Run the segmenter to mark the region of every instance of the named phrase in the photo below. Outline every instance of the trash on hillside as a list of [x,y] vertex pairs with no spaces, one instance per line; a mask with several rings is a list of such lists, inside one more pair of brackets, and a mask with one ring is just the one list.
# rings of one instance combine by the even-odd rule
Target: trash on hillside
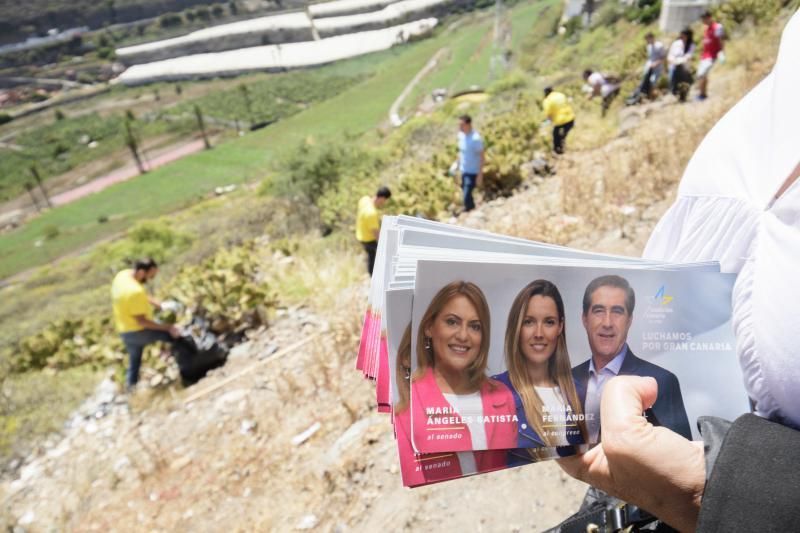
[[312,436],[321,428],[321,424],[319,422],[315,422],[314,424],[304,431],[291,439],[291,443],[295,446],[298,446],[306,441]]

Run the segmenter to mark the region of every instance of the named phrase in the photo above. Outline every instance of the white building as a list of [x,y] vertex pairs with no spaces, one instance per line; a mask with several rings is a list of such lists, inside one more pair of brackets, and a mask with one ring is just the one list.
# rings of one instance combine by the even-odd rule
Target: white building
[[662,5],[659,22],[659,26],[662,32],[675,33],[695,22],[699,19],[702,13],[712,6],[719,4],[721,0],[662,0]]

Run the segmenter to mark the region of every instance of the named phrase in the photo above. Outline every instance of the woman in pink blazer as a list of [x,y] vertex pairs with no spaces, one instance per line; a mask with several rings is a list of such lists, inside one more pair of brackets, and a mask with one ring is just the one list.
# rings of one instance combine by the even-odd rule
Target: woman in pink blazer
[[[411,440],[411,421],[409,405],[410,385],[410,367],[411,329],[409,324],[400,342],[396,366],[396,375],[399,398],[394,407],[394,423],[402,478],[404,486],[413,487],[459,478],[469,474],[506,468],[506,452],[499,450],[490,450],[474,452],[456,452],[421,454],[415,452]],[[476,468],[474,473],[462,468],[460,457],[467,453],[472,455]]]
[[[517,444],[517,416],[512,393],[505,385],[486,376],[490,334],[490,322],[489,309],[482,291],[472,283],[457,280],[442,288],[432,300],[420,322],[416,345],[418,366],[411,380],[412,441],[417,452],[425,453],[456,452],[478,450],[495,450],[515,448]],[[493,466],[493,456],[484,457],[462,458],[469,471],[482,471]]]

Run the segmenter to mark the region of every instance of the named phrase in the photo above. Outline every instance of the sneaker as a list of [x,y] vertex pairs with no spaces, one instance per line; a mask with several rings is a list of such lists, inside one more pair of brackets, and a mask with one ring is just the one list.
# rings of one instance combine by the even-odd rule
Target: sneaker
[[697,95],[696,97],[696,101],[703,101],[707,99],[707,95]]

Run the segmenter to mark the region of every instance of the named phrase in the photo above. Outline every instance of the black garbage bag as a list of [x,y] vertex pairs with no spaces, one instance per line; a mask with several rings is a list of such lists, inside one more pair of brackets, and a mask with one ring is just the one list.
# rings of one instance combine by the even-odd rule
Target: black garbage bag
[[207,321],[196,317],[188,327],[184,328],[184,334],[176,340],[173,346],[173,353],[178,365],[183,384],[187,386],[195,383],[204,377],[208,371],[224,365],[228,354],[228,348],[220,343],[215,335],[211,332]]

